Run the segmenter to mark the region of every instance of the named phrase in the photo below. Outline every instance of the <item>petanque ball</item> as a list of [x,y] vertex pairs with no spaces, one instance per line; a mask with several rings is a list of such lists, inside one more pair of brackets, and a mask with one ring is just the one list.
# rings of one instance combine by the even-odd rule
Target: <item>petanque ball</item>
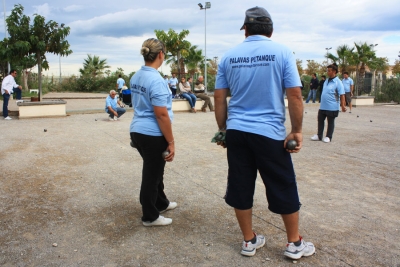
[[286,144],[286,148],[289,150],[294,150],[297,145],[297,142],[294,140],[288,140]]
[[162,156],[165,160],[165,156],[166,157],[170,154],[169,151],[166,151],[162,152]]
[[44,129],[44,132],[47,132],[47,129]]

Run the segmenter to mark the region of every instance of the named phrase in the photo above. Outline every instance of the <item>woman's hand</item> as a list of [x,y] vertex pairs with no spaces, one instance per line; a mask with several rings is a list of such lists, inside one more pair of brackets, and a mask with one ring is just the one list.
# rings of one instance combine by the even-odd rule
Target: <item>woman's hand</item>
[[164,158],[166,160],[164,161],[171,162],[172,162],[174,158],[175,154],[175,150],[174,143],[170,143],[172,144],[169,144],[166,150],[169,152],[169,155]]

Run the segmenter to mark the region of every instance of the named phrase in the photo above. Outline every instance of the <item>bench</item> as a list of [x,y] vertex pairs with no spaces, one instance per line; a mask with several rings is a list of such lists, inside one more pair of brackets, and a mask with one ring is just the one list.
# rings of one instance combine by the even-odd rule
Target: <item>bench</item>
[[39,91],[38,89],[31,89],[29,90],[31,94],[32,93],[35,92],[37,95]]
[[[190,106],[188,101],[185,99],[172,99],[172,110],[175,111],[188,111],[190,110]],[[202,100],[199,98],[197,98],[196,102],[195,107],[197,110],[201,110],[202,105],[204,104]]]

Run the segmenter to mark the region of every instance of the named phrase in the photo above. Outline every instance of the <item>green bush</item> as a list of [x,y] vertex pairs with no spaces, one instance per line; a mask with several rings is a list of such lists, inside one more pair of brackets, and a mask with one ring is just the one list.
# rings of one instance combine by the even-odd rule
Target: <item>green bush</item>
[[399,103],[400,103],[400,84],[398,79],[387,79],[382,85],[381,87],[376,90],[375,97],[375,101],[378,102],[389,102],[393,101]]

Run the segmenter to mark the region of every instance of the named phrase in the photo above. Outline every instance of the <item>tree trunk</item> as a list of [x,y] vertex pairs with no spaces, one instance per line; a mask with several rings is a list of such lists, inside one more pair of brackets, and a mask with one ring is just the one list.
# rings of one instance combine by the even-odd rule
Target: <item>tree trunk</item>
[[359,73],[360,79],[359,83],[360,85],[360,96],[364,90],[365,91],[364,85],[365,79],[365,64],[363,63],[362,62]]
[[27,69],[24,69],[23,72],[23,76],[22,74],[24,87],[27,91],[29,90],[28,85],[28,77],[29,75]]

